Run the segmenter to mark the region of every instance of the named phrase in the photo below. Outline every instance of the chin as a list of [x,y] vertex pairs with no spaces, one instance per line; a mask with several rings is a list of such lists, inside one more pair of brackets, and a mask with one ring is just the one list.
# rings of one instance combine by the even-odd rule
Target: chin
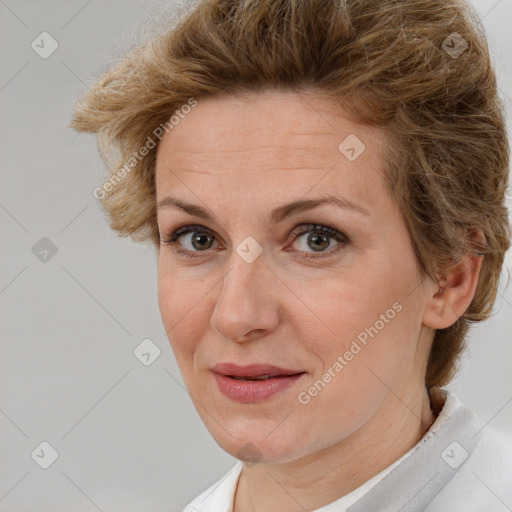
[[246,463],[259,464],[282,463],[294,460],[302,455],[296,451],[297,444],[289,447],[283,446],[278,442],[271,442],[263,438],[261,439],[247,439],[242,441],[232,442],[228,445],[222,446],[224,450],[234,457]]
[[[238,425],[238,429],[235,425],[224,424],[225,430],[217,424],[213,425],[208,429],[219,446],[232,456],[247,463],[276,463],[292,461],[304,455],[304,436],[284,431],[278,432],[280,425],[272,432],[276,425],[273,421],[273,427],[268,428],[268,422],[259,422],[255,420],[250,420],[250,425]],[[299,454],[298,448],[301,450]]]

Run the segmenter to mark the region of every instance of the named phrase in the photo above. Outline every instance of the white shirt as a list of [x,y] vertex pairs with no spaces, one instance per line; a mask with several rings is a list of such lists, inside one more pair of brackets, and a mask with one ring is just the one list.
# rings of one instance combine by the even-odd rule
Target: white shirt
[[[492,428],[484,423],[450,391],[442,389],[441,394],[445,398],[443,408],[430,428],[415,446],[388,467],[348,494],[314,512],[512,512],[512,435]],[[189,503],[183,512],[233,512],[233,501],[238,480],[244,464],[239,460],[227,474]]]

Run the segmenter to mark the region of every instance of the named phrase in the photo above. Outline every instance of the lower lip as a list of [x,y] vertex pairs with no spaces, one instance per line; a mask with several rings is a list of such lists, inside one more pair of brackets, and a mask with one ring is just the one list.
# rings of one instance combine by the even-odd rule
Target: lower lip
[[251,403],[262,402],[270,398],[274,395],[287,389],[291,386],[304,375],[304,373],[293,375],[273,378],[265,380],[255,381],[244,381],[235,379],[214,373],[219,389],[225,396],[235,401],[245,403]]

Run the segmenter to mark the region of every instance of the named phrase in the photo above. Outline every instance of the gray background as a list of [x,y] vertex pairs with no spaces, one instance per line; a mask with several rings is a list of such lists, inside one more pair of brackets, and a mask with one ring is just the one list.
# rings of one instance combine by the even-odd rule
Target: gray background
[[[68,127],[73,99],[88,88],[106,65],[126,47],[148,16],[165,6],[165,2],[77,0],[68,1],[0,0],[1,108],[1,160],[0,215],[2,257],[0,271],[1,350],[0,425],[0,512],[61,512],[176,511],[229,470],[236,460],[221,450],[204,427],[185,390],[161,322],[157,301],[155,252],[152,248],[113,236],[91,191],[103,181],[104,169],[93,136],[73,133]],[[507,286],[504,272],[493,319],[473,329],[462,372],[449,387],[490,425],[512,432],[511,332],[512,285]],[[510,30],[512,0],[483,0],[473,2],[484,21],[509,121],[512,107],[512,64]],[[43,30],[49,32],[60,46],[48,59],[42,59],[30,46]],[[132,352],[147,337],[162,351],[150,366],[144,366]],[[42,469],[31,455],[46,440],[58,453],[58,459],[47,469]],[[42,237],[48,237],[58,250],[43,263],[31,250]],[[510,252],[505,260],[509,273],[512,266]]]

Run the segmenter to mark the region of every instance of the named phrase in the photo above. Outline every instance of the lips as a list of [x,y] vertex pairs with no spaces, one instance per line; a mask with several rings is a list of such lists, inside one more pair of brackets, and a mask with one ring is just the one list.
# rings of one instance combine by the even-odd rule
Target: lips
[[219,363],[211,368],[220,392],[232,401],[243,403],[254,403],[263,402],[271,399],[275,395],[282,393],[291,388],[306,372],[301,370],[284,368],[277,367],[273,365],[261,364],[255,364],[247,366],[241,366],[231,363]]
[[272,378],[288,376],[304,373],[304,370],[283,368],[272,365],[264,364],[254,364],[246,366],[240,366],[233,363],[225,362],[227,363],[219,363],[212,367],[212,371],[217,374],[233,378],[237,380],[267,380]]

